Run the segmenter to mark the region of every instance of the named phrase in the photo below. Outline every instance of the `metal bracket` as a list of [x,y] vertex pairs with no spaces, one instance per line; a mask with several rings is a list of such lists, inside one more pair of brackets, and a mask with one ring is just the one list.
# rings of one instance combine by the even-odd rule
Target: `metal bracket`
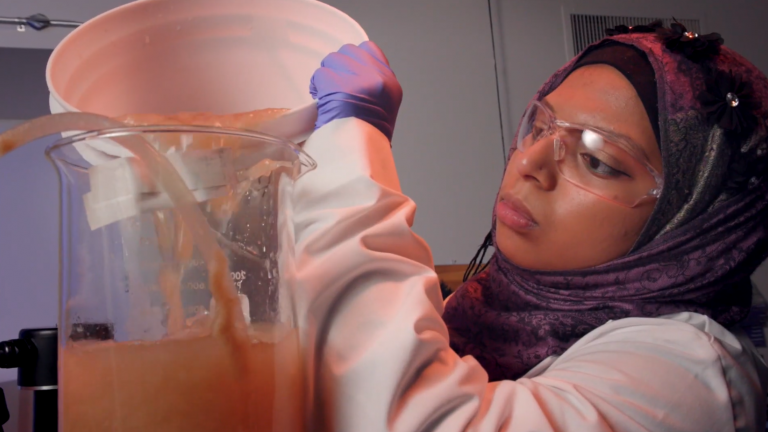
[[64,20],[55,20],[49,19],[45,14],[35,14],[28,17],[0,17],[0,24],[7,24],[16,25],[17,31],[20,32],[25,32],[27,26],[28,26],[35,30],[40,31],[50,27],[59,27],[76,28],[83,24],[80,22]]

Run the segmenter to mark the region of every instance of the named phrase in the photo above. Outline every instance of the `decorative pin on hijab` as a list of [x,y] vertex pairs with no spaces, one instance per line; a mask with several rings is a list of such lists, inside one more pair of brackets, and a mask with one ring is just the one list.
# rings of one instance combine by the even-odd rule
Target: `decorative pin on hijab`
[[724,40],[719,33],[711,33],[704,35],[700,35],[692,31],[688,31],[686,27],[675,19],[669,28],[659,28],[655,31],[663,40],[667,49],[681,54],[692,61],[698,63],[708,58],[718,55],[723,44]]

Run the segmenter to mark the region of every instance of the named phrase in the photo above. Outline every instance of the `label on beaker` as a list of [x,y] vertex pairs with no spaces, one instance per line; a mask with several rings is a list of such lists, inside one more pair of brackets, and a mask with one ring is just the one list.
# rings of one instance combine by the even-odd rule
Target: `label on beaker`
[[247,277],[247,273],[243,270],[239,270],[241,271],[235,271],[230,273],[233,283],[238,292],[242,289],[244,281],[245,281]]

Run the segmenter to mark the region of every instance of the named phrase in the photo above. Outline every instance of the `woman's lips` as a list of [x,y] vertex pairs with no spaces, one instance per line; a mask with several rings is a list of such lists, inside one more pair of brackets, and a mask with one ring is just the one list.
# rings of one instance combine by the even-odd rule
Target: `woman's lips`
[[522,201],[514,197],[502,197],[496,207],[496,216],[498,220],[506,226],[518,232],[526,232],[538,227],[538,224],[531,214],[529,210]]

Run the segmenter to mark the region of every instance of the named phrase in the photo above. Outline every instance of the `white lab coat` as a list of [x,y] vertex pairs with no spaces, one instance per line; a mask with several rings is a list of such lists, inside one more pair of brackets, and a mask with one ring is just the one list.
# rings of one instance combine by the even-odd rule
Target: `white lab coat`
[[359,119],[337,120],[321,128],[305,143],[305,149],[317,162],[319,167],[296,182],[294,206],[298,283],[296,298],[315,396],[314,404],[321,416],[314,421],[318,430],[342,432],[590,431],[762,431],[765,424],[765,391],[760,376],[767,369],[752,347],[707,317],[689,312],[661,318],[631,318],[610,322],[589,333],[559,357],[547,359],[519,380],[489,383],[484,369],[471,357],[460,358],[449,347],[447,329],[441,318],[443,304],[429,246],[411,230],[416,205],[401,192],[388,140],[377,130]]

